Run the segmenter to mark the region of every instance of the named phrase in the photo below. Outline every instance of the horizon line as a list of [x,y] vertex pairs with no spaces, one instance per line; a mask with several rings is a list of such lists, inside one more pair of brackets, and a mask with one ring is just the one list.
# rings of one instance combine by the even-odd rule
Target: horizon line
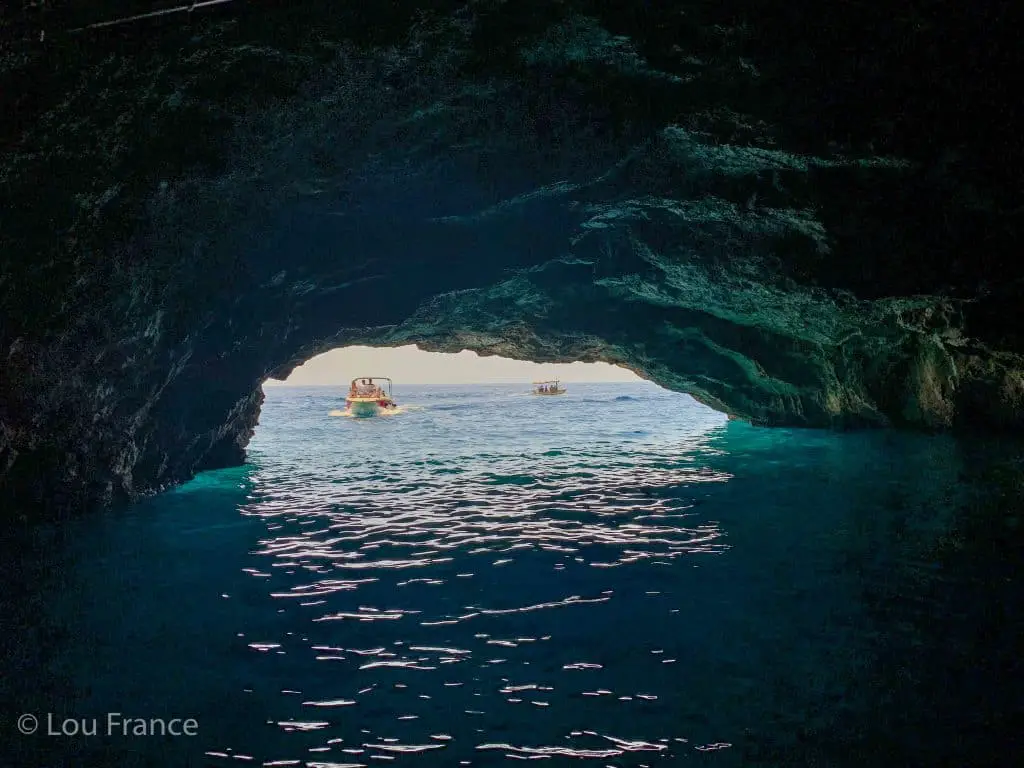
[[[493,381],[456,382],[428,382],[406,381],[405,384],[421,386],[463,386],[501,384],[510,384],[532,386],[533,382],[527,382],[519,380],[495,380]],[[329,383],[289,383],[285,381],[266,379],[261,384],[279,387],[284,386],[296,388],[311,387],[345,387],[347,382]],[[625,384],[648,383],[647,380],[634,381],[610,380],[597,380],[575,381],[558,379],[559,383],[566,384]]]

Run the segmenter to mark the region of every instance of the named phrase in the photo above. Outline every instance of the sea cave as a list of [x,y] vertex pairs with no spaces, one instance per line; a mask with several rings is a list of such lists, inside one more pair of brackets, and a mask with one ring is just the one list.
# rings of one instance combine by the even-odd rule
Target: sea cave
[[[995,544],[978,519],[996,519],[999,564],[1019,555],[1024,412],[1024,270],[1018,233],[1024,204],[1019,100],[1010,84],[1024,53],[1000,34],[1011,22],[1011,3],[795,4],[565,0],[356,3],[323,0],[94,3],[25,0],[0,14],[0,497],[12,545],[90,527],[245,470],[269,381],[283,382],[299,365],[329,350],[356,346],[462,352],[540,364],[609,363],[636,373],[669,411],[679,392],[720,413],[748,440],[800,456],[801,467],[855,448],[869,458],[835,482],[864,488],[887,461],[948,469],[935,500],[871,501],[891,505],[959,504],[972,512],[930,539],[928,563],[951,557],[971,574]],[[838,759],[844,746],[820,747],[818,726],[805,723],[795,744],[746,752],[747,761]],[[1005,620],[1019,629],[1017,572],[991,566]],[[997,693],[1004,715],[988,748],[1008,755],[1021,706]],[[987,499],[951,501],[957,476]],[[11,554],[9,583],[25,584],[30,567]],[[765,488],[779,479],[754,460],[745,469]],[[5,647],[14,660],[30,642],[14,633]]]

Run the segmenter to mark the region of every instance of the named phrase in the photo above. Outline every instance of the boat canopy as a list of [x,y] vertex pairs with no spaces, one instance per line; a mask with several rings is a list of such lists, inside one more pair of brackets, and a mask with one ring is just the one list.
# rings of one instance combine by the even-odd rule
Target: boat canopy
[[534,386],[533,392],[537,394],[559,394],[565,391],[565,389],[559,386],[559,380],[555,380],[541,381],[533,382]]
[[388,385],[388,392],[387,390],[388,397],[391,397],[392,389],[392,381],[390,378],[381,376],[361,376],[353,379],[350,386],[354,388],[359,382],[368,381],[372,384],[378,381],[386,381]]

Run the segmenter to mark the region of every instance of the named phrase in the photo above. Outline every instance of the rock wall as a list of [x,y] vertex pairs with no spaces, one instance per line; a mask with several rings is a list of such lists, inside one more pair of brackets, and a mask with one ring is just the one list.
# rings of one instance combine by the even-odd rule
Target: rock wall
[[984,13],[946,2],[900,6],[694,2],[483,1],[459,3],[245,3],[74,33],[75,26],[116,16],[113,5],[34,4],[1,19],[0,88],[0,496],[10,514],[79,509],[157,489],[204,468],[241,462],[262,402],[260,383],[329,348],[354,343],[475,351],[537,361],[608,360],[755,424],[845,428],[867,426],[1020,430],[1024,422],[1024,370],[1020,294],[1021,151],[1010,79],[1023,54],[997,33],[1011,22],[1011,4],[988,4]]

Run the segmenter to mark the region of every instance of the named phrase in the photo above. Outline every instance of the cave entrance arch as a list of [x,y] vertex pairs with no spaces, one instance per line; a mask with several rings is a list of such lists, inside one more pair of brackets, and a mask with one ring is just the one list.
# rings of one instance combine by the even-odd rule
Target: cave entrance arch
[[[1024,416],[1019,333],[1019,270],[1002,256],[1015,241],[1016,184],[1006,193],[970,171],[973,160],[995,157],[1006,178],[1019,178],[990,136],[926,143],[939,157],[913,156],[913,124],[958,128],[981,121],[935,120],[934,99],[910,121],[902,113],[927,87],[864,104],[862,97],[897,60],[881,58],[851,74],[848,57],[827,49],[834,36],[798,34],[831,64],[817,72],[785,59],[794,25],[752,25],[717,3],[639,27],[603,4],[548,4],[525,24],[516,4],[398,4],[384,22],[357,4],[327,15],[319,3],[275,4],[194,23],[90,36],[57,61],[44,45],[4,59],[2,75],[17,94],[18,117],[4,133],[5,204],[0,206],[1,308],[0,493],[16,507],[37,503],[73,509],[148,492],[208,468],[239,463],[259,412],[262,384],[327,348],[355,344],[475,351],[537,361],[607,361],[753,424],[831,427],[899,424],[936,429],[969,423],[1020,429]],[[954,14],[930,30],[936,40],[963,21]],[[876,36],[870,16],[856,25],[867,44]],[[818,134],[817,106],[831,116],[828,136]],[[769,35],[742,57],[752,28]],[[44,99],[33,95],[39,75],[54,88]],[[827,31],[834,17],[823,13],[812,20]],[[906,226],[923,209],[928,226]],[[831,95],[842,80],[848,104]]]

